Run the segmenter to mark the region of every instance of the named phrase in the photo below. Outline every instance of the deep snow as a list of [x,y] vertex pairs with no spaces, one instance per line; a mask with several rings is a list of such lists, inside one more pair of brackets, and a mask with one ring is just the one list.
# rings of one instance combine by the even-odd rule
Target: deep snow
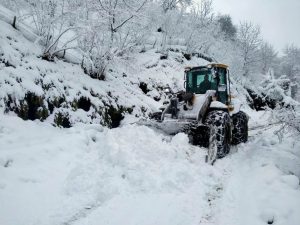
[[[187,136],[181,133],[174,136],[167,136],[147,127],[127,124],[115,129],[109,129],[96,125],[81,125],[68,129],[60,129],[38,121],[25,121],[13,116],[0,115],[0,220],[3,225],[35,224],[44,225],[66,224],[113,225],[126,224],[131,225],[170,224],[226,224],[230,225],[251,224],[263,225],[272,220],[277,224],[297,225],[300,220],[300,190],[299,186],[300,168],[300,142],[289,136],[281,144],[273,133],[276,126],[265,126],[251,131],[249,142],[232,148],[231,154],[220,160],[212,167],[204,162],[206,149],[192,146],[188,142]],[[253,114],[252,119],[265,121],[266,115]],[[251,121],[252,127],[255,121]]]

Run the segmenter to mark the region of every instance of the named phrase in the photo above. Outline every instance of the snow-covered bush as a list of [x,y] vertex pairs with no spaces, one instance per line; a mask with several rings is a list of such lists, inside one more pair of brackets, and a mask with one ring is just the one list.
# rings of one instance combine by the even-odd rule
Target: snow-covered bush
[[280,128],[274,133],[280,138],[278,139],[282,140],[285,134],[294,134],[298,136],[300,135],[300,107],[299,103],[294,105],[293,105],[272,111],[272,117],[271,121],[277,123],[281,124]]
[[281,76],[283,75],[287,76],[287,78],[291,80],[292,96],[295,100],[300,100],[300,95],[298,89],[300,82],[300,48],[297,47],[293,45],[288,45],[284,50],[284,54],[281,58],[280,60],[280,64],[278,69],[277,76]]
[[282,76],[278,78],[274,78],[273,72],[271,70],[268,77],[267,75],[262,83],[261,88],[262,92],[266,95],[266,98],[272,99],[276,105],[276,106],[272,112],[271,123],[277,123],[281,124],[280,128],[275,132],[281,140],[285,133],[295,133],[300,136],[300,104],[292,98],[292,87],[291,80],[286,76]]
[[62,53],[69,49],[75,48],[74,41],[76,41],[77,37],[74,32],[76,28],[76,21],[71,21],[74,20],[73,13],[70,9],[69,5],[70,1],[68,0],[51,0],[47,1],[43,0],[30,0],[26,1],[23,1],[27,3],[22,10],[24,15],[20,18],[23,20],[32,24],[35,29],[35,31],[40,37],[40,43],[44,46],[43,51],[43,58],[47,60],[53,60],[53,57],[58,55],[58,53],[64,54]]
[[145,24],[142,24],[143,19],[142,14],[143,16],[142,10],[146,7],[147,1],[139,1],[135,0],[127,1],[117,1],[119,0],[109,1],[100,0],[98,1],[89,1],[94,6],[94,10],[90,12],[91,16],[85,23],[90,23],[77,32],[80,34],[79,42],[79,46],[84,53],[85,57],[83,62],[83,66],[92,77],[99,79],[104,79],[107,67],[116,56],[121,56],[139,43],[140,39],[142,39],[144,34],[142,31]]
[[241,53],[240,57],[242,58],[243,66],[243,75],[245,79],[249,79],[249,76],[256,72],[258,59],[259,48],[261,44],[260,27],[253,24],[249,22],[245,21],[245,22],[240,23],[238,31],[238,43],[240,47],[240,51]]

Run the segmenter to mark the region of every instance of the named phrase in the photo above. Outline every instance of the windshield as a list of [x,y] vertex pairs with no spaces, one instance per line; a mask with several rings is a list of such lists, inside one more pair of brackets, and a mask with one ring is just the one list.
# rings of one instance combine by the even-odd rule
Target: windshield
[[216,90],[216,88],[217,86],[215,78],[214,80],[212,76],[211,70],[205,67],[206,68],[201,68],[191,71],[190,70],[187,74],[187,92],[191,92],[195,93],[202,94],[206,93],[207,90]]
[[[217,90],[218,88],[218,100],[224,103],[226,103],[228,98],[227,89],[227,80],[226,75],[227,73],[226,68],[216,67],[210,68],[204,67],[200,67],[198,68],[192,69],[191,71],[187,72],[186,83],[186,88],[187,92],[190,92],[198,94],[205,94],[207,90]],[[219,86],[217,89],[217,79],[213,79],[213,73],[219,75]]]

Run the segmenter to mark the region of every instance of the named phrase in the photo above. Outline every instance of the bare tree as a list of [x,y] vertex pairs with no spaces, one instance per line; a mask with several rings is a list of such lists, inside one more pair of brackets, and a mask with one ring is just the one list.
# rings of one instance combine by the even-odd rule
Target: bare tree
[[272,45],[266,42],[263,42],[260,47],[259,52],[260,63],[261,71],[262,74],[267,74],[268,70],[271,68],[273,68],[275,63],[277,59],[277,53],[274,49]]
[[259,50],[262,40],[260,36],[260,27],[254,25],[250,22],[243,22],[239,24],[238,35],[238,40],[241,53],[241,55],[243,62],[242,68],[244,77],[248,77],[248,75],[252,72],[255,67],[255,66],[259,60],[258,56],[259,52]]
[[[92,25],[90,25],[82,32],[83,36],[79,41],[83,51],[86,53],[86,57],[89,57],[88,62],[93,65],[89,65],[87,71],[91,71],[92,76],[99,79],[104,79],[106,69],[109,64],[116,55],[121,54],[127,49],[138,42],[139,36],[135,29],[139,23],[137,18],[141,17],[142,10],[145,6],[148,0],[139,1],[135,0],[125,1],[127,0],[92,0],[92,3],[95,8],[96,18],[91,19]],[[89,39],[89,43],[84,43]]]
[[185,7],[190,5],[192,4],[192,0],[162,0],[161,3],[163,10],[165,13],[171,10],[177,9],[179,6],[185,8]]
[[198,51],[202,53],[206,53],[212,44],[213,40],[213,34],[216,28],[213,23],[212,0],[202,0],[202,1],[194,4],[190,7],[190,11],[188,15],[183,14],[180,28],[177,23],[175,26],[177,30],[179,27],[179,36],[185,41],[186,49],[187,53],[192,53]]
[[220,15],[217,20],[220,26],[221,31],[224,33],[226,38],[229,39],[234,40],[236,37],[237,32],[237,28],[233,25],[232,20],[230,15]]
[[299,48],[294,45],[287,45],[284,50],[284,54],[282,58],[282,73],[283,73],[289,77],[290,77],[294,82],[298,74],[299,76],[300,74],[300,48]]
[[54,56],[61,52],[65,51],[75,47],[71,45],[78,37],[74,33],[70,34],[76,27],[70,23],[70,16],[71,12],[68,9],[68,4],[67,0],[50,0],[46,1],[40,0],[26,0],[28,8],[28,13],[24,15],[27,19],[31,20],[34,26],[37,33],[41,38],[40,42],[44,47],[43,58],[48,60],[52,60]]
[[284,54],[281,58],[280,70],[281,74],[286,75],[292,82],[292,97],[295,99],[300,100],[299,91],[298,91],[300,84],[300,48],[294,45],[287,45],[285,49],[284,50]]

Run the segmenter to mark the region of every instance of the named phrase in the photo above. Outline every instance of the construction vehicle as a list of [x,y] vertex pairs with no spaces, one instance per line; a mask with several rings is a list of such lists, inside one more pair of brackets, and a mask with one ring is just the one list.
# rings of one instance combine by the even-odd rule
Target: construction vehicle
[[170,95],[168,99],[160,109],[160,111],[152,114],[151,118],[156,120],[155,126],[170,134],[175,134],[181,132],[186,132],[192,144],[209,148],[206,158],[207,163],[213,164],[217,159],[225,156],[230,150],[230,145],[235,145],[248,140],[248,118],[247,114],[241,111],[239,105],[235,105],[231,95],[230,84],[230,76],[228,66],[223,64],[212,63],[205,66],[193,67],[189,67],[185,69],[185,83],[184,81],[185,91],[174,93],[168,88],[166,90],[167,95]]

